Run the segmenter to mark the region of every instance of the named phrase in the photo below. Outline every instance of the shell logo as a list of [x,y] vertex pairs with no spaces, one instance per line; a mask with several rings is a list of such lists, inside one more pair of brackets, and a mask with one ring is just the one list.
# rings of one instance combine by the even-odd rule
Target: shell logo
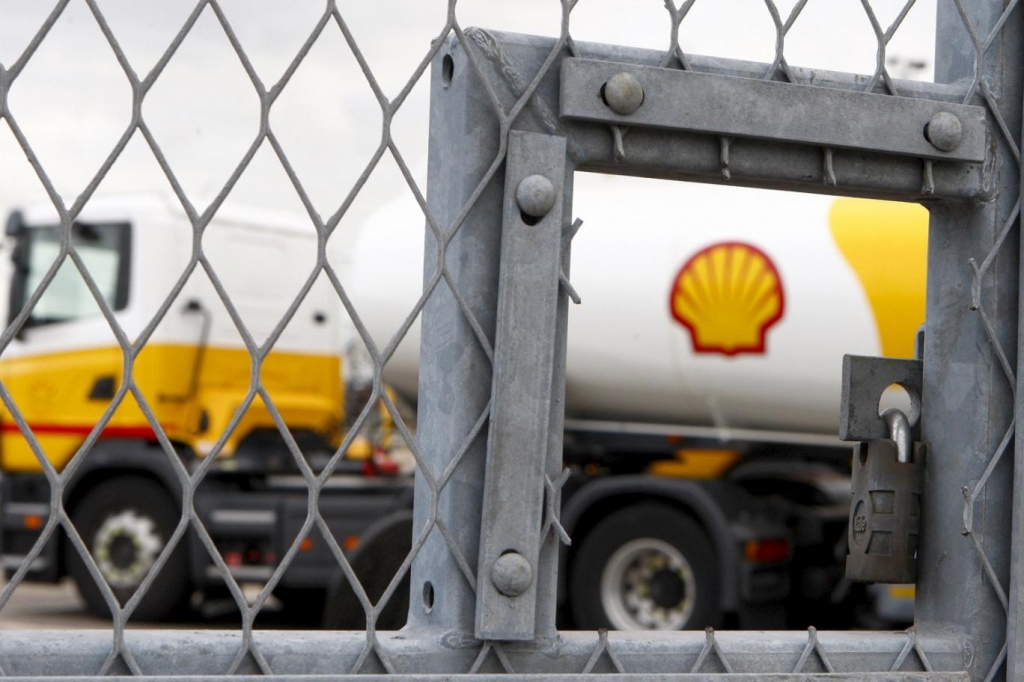
[[685,263],[673,283],[669,299],[672,316],[690,332],[695,353],[719,353],[729,356],[745,353],[764,354],[766,333],[784,314],[784,295],[781,279],[771,259],[755,246],[740,242],[725,242],[712,245],[698,252]]

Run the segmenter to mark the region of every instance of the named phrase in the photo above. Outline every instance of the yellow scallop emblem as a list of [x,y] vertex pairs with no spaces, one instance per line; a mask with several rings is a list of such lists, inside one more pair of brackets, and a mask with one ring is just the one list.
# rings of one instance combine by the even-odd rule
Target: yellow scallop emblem
[[769,257],[753,245],[740,242],[725,242],[712,245],[698,252],[685,263],[674,280],[670,297],[670,306],[673,317],[690,332],[695,353],[717,353],[732,356],[742,353],[764,354],[766,347],[766,332],[782,317],[784,309],[783,286],[777,270]]

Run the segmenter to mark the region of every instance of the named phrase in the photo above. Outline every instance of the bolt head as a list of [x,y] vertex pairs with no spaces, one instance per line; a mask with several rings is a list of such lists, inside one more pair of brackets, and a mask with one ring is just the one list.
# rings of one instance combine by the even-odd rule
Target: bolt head
[[555,203],[557,194],[553,183],[542,175],[531,175],[521,181],[516,192],[516,201],[521,211],[527,215],[536,218],[542,218],[552,209]]
[[492,581],[497,590],[502,594],[509,597],[515,597],[524,593],[529,587],[532,582],[532,569],[529,563],[520,553],[510,552],[499,557],[492,566]]
[[645,95],[642,85],[634,76],[628,73],[622,72],[611,77],[603,86],[602,95],[604,102],[615,112],[621,115],[627,116],[635,112],[643,103]]
[[951,152],[960,144],[962,137],[962,124],[954,114],[947,112],[939,112],[932,116],[925,129],[925,136],[933,146],[941,151]]

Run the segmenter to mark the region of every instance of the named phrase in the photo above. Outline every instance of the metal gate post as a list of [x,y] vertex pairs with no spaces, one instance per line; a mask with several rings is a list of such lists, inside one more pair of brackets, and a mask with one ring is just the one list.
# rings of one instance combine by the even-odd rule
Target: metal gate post
[[[437,523],[411,566],[410,627],[427,627],[472,638],[476,605],[475,587],[487,436],[486,417],[492,389],[492,355],[498,294],[498,275],[503,197],[504,169],[499,162],[499,124],[487,100],[474,95],[475,76],[463,50],[453,50],[432,64],[427,207],[443,233],[458,229],[446,247],[444,263],[447,277],[438,282],[423,309],[418,407],[418,442],[432,482],[417,470],[414,518],[414,542],[429,523]],[[424,284],[429,287],[438,275],[439,241],[428,225],[424,256]],[[436,490],[445,470],[458,457],[462,457],[446,484]],[[465,310],[450,286],[457,288]]]
[[[1001,457],[1014,419],[1014,387],[1008,373],[1015,364],[1017,344],[1018,261],[1017,233],[1011,229],[1001,245],[1005,225],[1013,219],[1020,183],[1018,162],[990,112],[990,133],[994,151],[987,171],[991,200],[932,206],[930,223],[922,427],[923,439],[929,445],[929,465],[925,483],[916,616],[919,631],[956,633],[966,638],[964,664],[974,680],[989,679],[1000,671],[1006,634],[1005,588],[1010,562],[1011,457]],[[971,82],[975,77],[975,43],[966,28],[959,5],[982,44],[997,25],[1007,2],[940,0],[936,46],[936,82]],[[1015,137],[1021,130],[1022,74],[1021,53],[1024,18],[1019,9],[1007,22],[983,56],[986,85],[994,95],[991,99]]]
[[[412,563],[409,626],[435,628],[458,638],[511,639],[507,632],[487,628],[478,610],[478,599],[522,601],[495,593],[490,569],[477,570],[482,548],[489,557],[483,568],[493,563],[481,524],[502,516],[484,511],[487,447],[499,402],[492,388],[496,349],[503,206],[506,201],[506,159],[502,155],[500,120],[486,95],[487,87],[460,43],[451,39],[447,52],[433,61],[427,207],[442,231],[457,230],[446,249],[446,277],[458,290],[465,308],[442,279],[423,309],[417,435],[423,459],[433,472],[434,483],[417,473],[414,519],[414,542],[431,522],[438,524]],[[554,281],[554,324],[539,342],[549,347],[551,362],[544,431],[531,465],[541,484],[528,516],[539,520],[532,557],[533,584],[529,587],[530,615],[520,614],[518,638],[550,643],[556,636],[559,547],[565,536],[558,519],[561,486],[564,481],[562,459],[567,324],[569,299],[566,291],[571,237],[579,225],[571,225],[573,171],[561,142],[551,180],[559,187],[559,198],[550,214],[560,243],[552,252],[561,265]],[[429,288],[437,274],[438,240],[428,224],[426,235],[424,282]],[[456,458],[460,459],[449,482],[432,492]],[[493,541],[508,541],[508,533],[491,533]],[[426,591],[433,593],[434,604],[427,606]],[[431,510],[431,499],[437,493],[437,511]]]
[[[1013,488],[1010,591],[1009,598],[1007,679],[1014,681],[1024,679],[1024,632],[1018,620],[1024,616],[1024,440],[1019,434],[1024,433],[1024,403],[1017,403],[1015,426]],[[1024,295],[1021,291],[1018,300],[1018,349],[1024,343]],[[1019,396],[1024,389],[1024,367],[1020,366],[1024,359],[1018,354],[1016,390]],[[1024,262],[1024,240],[1020,240],[1021,258],[1020,262]],[[1024,177],[1021,181],[1021,196],[1024,196]],[[1020,277],[1020,287],[1024,287],[1024,277]]]

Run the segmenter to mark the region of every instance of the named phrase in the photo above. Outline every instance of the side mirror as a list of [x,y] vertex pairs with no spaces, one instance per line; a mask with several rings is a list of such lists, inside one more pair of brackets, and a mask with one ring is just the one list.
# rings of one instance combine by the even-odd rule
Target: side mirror
[[15,210],[9,215],[5,225],[5,236],[16,237],[20,236],[25,229],[25,226],[22,212]]
[[[12,323],[16,316],[21,312],[26,294],[26,280],[28,275],[30,246],[25,234],[27,229],[21,211],[13,211],[9,216],[5,225],[5,235],[15,239],[14,245],[10,257],[13,267],[8,295],[8,324]],[[27,323],[16,333],[15,338],[23,341]]]
[[15,243],[10,255],[10,259],[15,267],[15,277],[23,275],[28,272],[29,262],[29,247],[28,240],[24,239],[18,239]]

